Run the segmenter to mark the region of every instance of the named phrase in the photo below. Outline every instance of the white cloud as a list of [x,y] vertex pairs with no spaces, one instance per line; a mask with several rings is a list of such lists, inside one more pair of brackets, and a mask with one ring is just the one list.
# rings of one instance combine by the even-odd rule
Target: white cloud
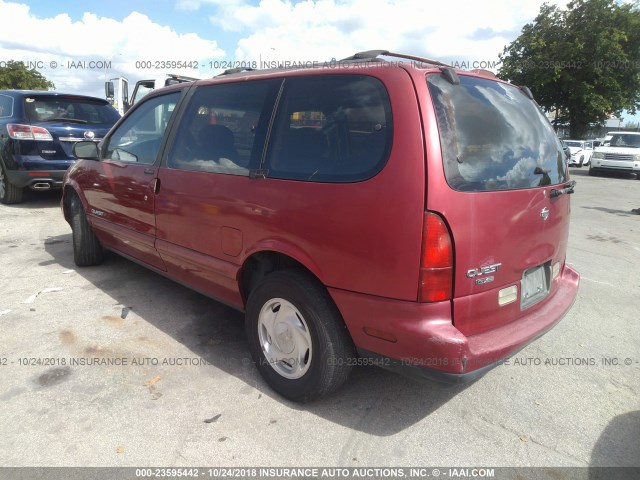
[[243,2],[243,0],[176,0],[176,8],[180,10],[190,11],[194,11],[199,9],[203,5],[221,5],[225,4],[228,5],[235,4],[233,5],[239,4]]
[[[215,6],[209,21],[227,32],[236,32],[244,36],[240,39],[235,53],[237,59],[246,60],[268,59],[297,61],[342,58],[358,51],[380,48],[450,61],[459,60],[495,61],[505,45],[516,38],[524,24],[533,20],[540,8],[541,0],[476,2],[465,0],[433,3],[422,0],[306,0],[294,3],[288,0],[261,0],[256,6],[245,1],[223,2],[216,0],[178,0],[182,8],[200,8],[207,4]],[[567,2],[556,0],[560,5]]]
[[[143,14],[134,11],[121,21],[85,12],[80,21],[74,21],[66,14],[60,14],[50,18],[38,18],[30,10],[29,6],[0,0],[0,18],[4,19],[0,34],[0,61],[20,60],[44,67],[37,69],[56,85],[56,90],[103,96],[105,77],[125,76],[134,82],[143,77],[152,78],[169,72],[198,77],[198,71],[183,69],[141,70],[136,67],[136,61],[180,61],[222,58],[224,54],[215,41],[204,39],[193,33],[179,34],[169,27],[155,23]],[[99,67],[89,68],[92,61],[99,62],[110,63],[110,68]],[[70,61],[77,65],[84,60],[86,68],[69,68]],[[52,68],[52,62],[56,62],[56,68]]]
[[[480,2],[468,0],[453,0],[438,3],[419,0],[262,0],[175,0],[176,9],[201,17],[208,16],[213,26],[210,33],[231,50],[225,54],[218,42],[194,34],[179,34],[169,26],[159,25],[142,13],[132,12],[121,21],[88,13],[76,21],[64,13],[48,18],[40,18],[26,5],[5,0],[0,0],[0,18],[5,19],[0,34],[0,61],[18,60],[43,62],[42,73],[54,82],[58,89],[103,96],[103,79],[124,75],[132,81],[169,72],[198,77],[212,75],[211,68],[194,72],[184,69],[144,70],[136,67],[135,61],[146,60],[256,60],[324,61],[343,58],[361,50],[384,49],[438,59],[446,62],[468,60],[495,62],[505,45],[516,38],[524,24],[533,20],[539,10],[542,0]],[[111,62],[111,69],[65,69],[70,61],[92,61]],[[56,69],[49,68],[51,60],[60,63]],[[567,0],[552,0],[562,5]]]

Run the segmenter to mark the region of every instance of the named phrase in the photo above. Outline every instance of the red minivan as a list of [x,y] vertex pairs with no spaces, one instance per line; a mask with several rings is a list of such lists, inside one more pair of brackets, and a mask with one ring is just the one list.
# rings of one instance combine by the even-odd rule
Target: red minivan
[[115,125],[99,146],[87,141],[75,145],[79,160],[66,174],[62,207],[73,232],[74,261],[80,266],[100,264],[105,250],[113,251],[244,312],[247,337],[255,365],[271,387],[290,400],[309,401],[338,389],[355,365],[371,364],[448,382],[472,381],[550,329],[570,308],[576,296],[580,276],[565,262],[569,227],[571,183],[562,146],[526,87],[513,86],[484,71],[460,71],[435,61],[383,51],[360,52],[336,64],[287,70],[230,71],[211,79],[175,85],[152,92]]

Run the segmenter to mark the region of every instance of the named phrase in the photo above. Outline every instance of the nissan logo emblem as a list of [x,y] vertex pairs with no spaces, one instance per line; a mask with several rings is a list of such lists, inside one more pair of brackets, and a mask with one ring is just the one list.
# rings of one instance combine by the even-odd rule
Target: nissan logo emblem
[[85,131],[84,134],[84,138],[87,140],[94,140],[95,137],[95,133],[92,131]]
[[549,215],[549,209],[545,207],[545,208],[542,209],[540,213],[541,218],[546,221],[548,219]]

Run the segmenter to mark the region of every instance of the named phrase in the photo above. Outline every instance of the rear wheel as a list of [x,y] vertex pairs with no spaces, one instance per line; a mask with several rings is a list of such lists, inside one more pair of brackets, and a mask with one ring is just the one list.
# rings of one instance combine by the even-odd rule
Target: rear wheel
[[81,202],[75,194],[71,200],[70,208],[71,214],[71,222],[73,237],[74,263],[78,266],[90,266],[102,263],[104,256],[104,252],[102,247],[88,222]]
[[257,368],[271,388],[288,399],[300,402],[308,402],[333,392],[345,382],[352,368],[355,349],[339,312],[323,286],[314,278],[301,271],[293,270],[283,270],[269,274],[251,291],[247,304],[245,325],[250,351]]
[[10,183],[3,167],[0,164],[0,202],[4,204],[9,204],[20,203],[23,198],[23,188],[16,187],[16,186]]

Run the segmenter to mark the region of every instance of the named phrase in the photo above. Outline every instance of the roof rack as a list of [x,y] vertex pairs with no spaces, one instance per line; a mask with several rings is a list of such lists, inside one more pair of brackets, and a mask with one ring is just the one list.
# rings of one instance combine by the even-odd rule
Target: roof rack
[[340,60],[342,61],[373,60],[381,60],[376,57],[382,56],[386,56],[410,60],[446,67],[452,67],[451,65],[435,60],[422,57],[391,52],[387,50],[371,50],[367,51],[359,52],[350,57]]
[[168,77],[173,79],[185,81],[196,81],[200,78],[190,77],[178,74],[167,74]]
[[221,76],[233,74],[238,73],[245,71],[253,71],[257,69],[247,67],[245,68],[234,68],[226,70],[222,73],[216,76]]

